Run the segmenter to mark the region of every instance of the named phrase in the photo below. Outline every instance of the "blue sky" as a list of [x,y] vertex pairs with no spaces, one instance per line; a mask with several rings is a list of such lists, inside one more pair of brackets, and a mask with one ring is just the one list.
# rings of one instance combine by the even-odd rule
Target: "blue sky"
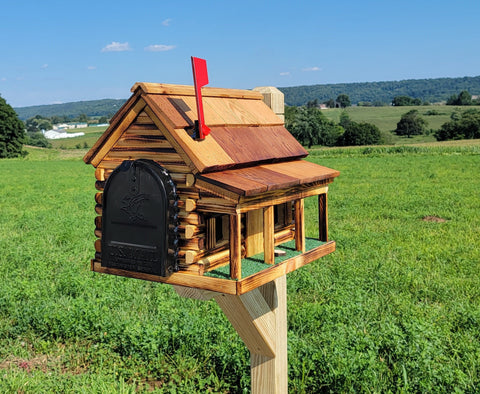
[[14,107],[106,98],[128,98],[131,86],[138,81],[183,84],[192,84],[190,56],[205,58],[208,66],[210,86],[247,89],[269,85],[280,87],[331,83],[381,81],[426,78],[480,76],[480,1],[407,0],[397,1],[282,1],[193,1],[153,0],[131,1],[67,1],[2,1],[0,31],[0,95]]

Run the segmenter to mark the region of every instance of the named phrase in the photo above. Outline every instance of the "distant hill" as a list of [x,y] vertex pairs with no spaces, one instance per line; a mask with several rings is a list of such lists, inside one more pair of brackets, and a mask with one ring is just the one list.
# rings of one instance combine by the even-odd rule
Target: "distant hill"
[[[379,82],[347,83],[286,87],[279,87],[285,96],[285,104],[290,105],[304,105],[309,101],[317,99],[320,103],[332,99],[336,99],[339,94],[347,94],[354,105],[360,102],[381,102],[390,104],[395,96],[405,95],[433,103],[445,101],[453,94],[457,95],[464,89],[475,95],[480,95],[480,76],[475,77],[423,79]],[[112,117],[126,100],[122,99],[104,99],[102,100],[84,101],[56,104],[14,108],[20,119],[24,120],[39,115],[46,117],[59,116],[66,116],[70,118],[75,118],[82,114],[89,116],[103,116]]]
[[75,118],[82,114],[84,114],[90,117],[95,116],[105,116],[109,118],[114,115],[127,99],[103,99],[99,100],[72,102],[60,104],[43,105],[24,107],[20,107],[14,108],[20,119],[25,120],[38,115],[45,117],[60,116],[65,116],[69,118]]
[[312,101],[316,99],[321,103],[331,99],[336,99],[339,94],[347,94],[352,104],[357,104],[360,102],[381,102],[389,104],[395,96],[399,96],[404,95],[434,103],[445,101],[453,94],[458,95],[463,89],[474,95],[480,95],[480,76],[475,77],[424,79],[378,82],[348,83],[330,84],[288,87],[278,88],[285,94],[285,104],[294,106],[305,105],[308,101]]

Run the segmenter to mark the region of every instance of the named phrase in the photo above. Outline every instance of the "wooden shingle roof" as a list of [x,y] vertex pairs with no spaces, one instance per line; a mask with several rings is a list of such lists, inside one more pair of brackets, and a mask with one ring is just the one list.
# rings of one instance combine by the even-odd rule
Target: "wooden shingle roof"
[[307,184],[322,182],[327,183],[340,174],[338,171],[303,160],[293,160],[293,161],[274,163],[242,168],[197,175],[197,186],[216,194],[218,188],[226,190],[240,197],[248,197],[255,196],[260,194]]
[[264,164],[293,160],[305,157],[308,153],[285,128],[282,121],[262,100],[262,94],[255,91],[213,88],[205,87],[202,91],[206,123],[212,131],[204,140],[194,140],[191,136],[195,121],[197,117],[194,88],[190,86],[143,83],[136,83],[132,88],[132,95],[112,119],[108,129],[85,156],[84,161],[95,166],[102,160],[111,148],[121,136],[124,129],[133,122],[140,111],[146,111],[178,152],[192,168],[193,173],[207,173]]

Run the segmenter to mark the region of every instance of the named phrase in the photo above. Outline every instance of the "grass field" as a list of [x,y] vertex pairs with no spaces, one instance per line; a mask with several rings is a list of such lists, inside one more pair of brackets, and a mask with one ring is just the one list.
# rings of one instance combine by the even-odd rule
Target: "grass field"
[[[480,388],[480,176],[480,140],[407,146],[313,149],[308,159],[342,172],[329,189],[329,236],[337,241],[337,252],[288,275],[289,390],[293,393],[344,392],[478,392]],[[26,159],[0,160],[0,279],[0,393],[76,392],[107,393],[163,392],[168,393],[247,393],[250,383],[248,351],[215,303],[179,298],[170,286],[89,272],[89,261],[94,253],[94,169],[80,161],[84,151],[31,149]],[[306,199],[307,219],[315,216],[312,201]],[[314,235],[315,223],[307,221],[307,235]]]

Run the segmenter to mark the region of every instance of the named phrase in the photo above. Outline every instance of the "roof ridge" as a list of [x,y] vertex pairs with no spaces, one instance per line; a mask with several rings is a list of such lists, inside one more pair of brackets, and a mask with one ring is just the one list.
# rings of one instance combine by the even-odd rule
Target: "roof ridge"
[[[159,83],[137,82],[132,86],[131,91],[135,92],[139,89],[145,94],[177,95],[184,96],[195,96],[194,86],[188,85],[167,84]],[[249,90],[222,88],[208,87],[202,87],[202,97],[209,97],[232,98],[247,99],[262,100],[263,96],[260,92]]]

